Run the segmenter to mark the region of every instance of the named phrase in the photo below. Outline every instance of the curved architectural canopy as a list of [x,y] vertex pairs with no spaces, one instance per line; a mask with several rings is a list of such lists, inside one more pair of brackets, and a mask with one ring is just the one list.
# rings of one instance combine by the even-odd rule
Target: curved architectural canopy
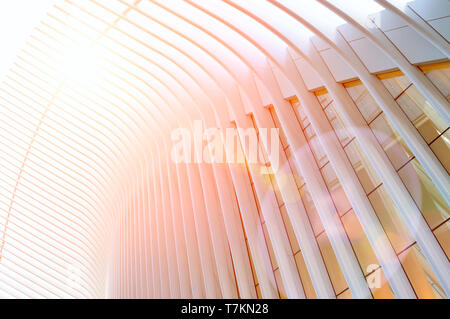
[[450,219],[450,131],[450,61],[450,3],[445,0],[170,0],[57,0],[35,27],[0,83],[0,298],[447,298],[450,293]]

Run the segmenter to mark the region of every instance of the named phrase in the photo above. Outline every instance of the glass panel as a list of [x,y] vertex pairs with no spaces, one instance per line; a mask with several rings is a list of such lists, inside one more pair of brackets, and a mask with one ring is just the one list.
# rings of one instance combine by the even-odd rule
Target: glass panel
[[328,188],[332,197],[334,203],[340,215],[342,215],[351,209],[351,205],[342,187],[341,186],[339,181],[330,163],[329,163],[321,170]]
[[[275,178],[275,176],[272,172],[271,174],[262,174],[264,180],[267,185],[271,185],[274,192],[279,206],[283,205],[284,203],[283,199],[281,195],[280,186],[282,187],[285,185],[281,185],[279,186]],[[278,181],[283,182],[280,177]]]
[[376,213],[395,251],[398,253],[414,242],[414,240],[411,234],[407,228],[403,220],[385,189],[383,184],[368,196]]
[[268,233],[266,225],[265,226],[265,222],[262,226],[264,235],[266,242],[269,254],[270,260],[271,260],[272,268],[274,269],[278,268],[277,260],[276,260],[272,245]]
[[325,112],[332,126],[342,145],[345,145],[354,137],[350,130],[346,129],[346,126],[343,120],[336,111],[334,106],[334,102],[325,109]]
[[447,221],[447,222],[438,227],[434,232],[435,235],[441,246],[446,254],[448,259],[450,256],[450,221]]
[[286,229],[287,233],[291,246],[293,254],[294,254],[300,250],[292,225],[288,216],[287,211],[284,205],[280,208],[281,215],[284,222],[284,225]]
[[302,199],[309,218],[311,225],[316,236],[321,233],[324,229],[310,194],[306,187],[305,186],[300,189],[300,194]]
[[297,266],[301,279],[304,290],[307,298],[310,299],[316,299],[317,297],[315,292],[308,272],[301,252],[300,250],[297,254],[296,252],[295,258]]
[[290,167],[293,173],[293,176],[295,180],[297,187],[299,188],[303,186],[305,182],[304,182],[303,178],[300,173],[298,169],[296,164],[296,160],[294,154],[292,154],[291,147],[287,147],[285,151],[287,159],[288,159]]
[[315,157],[317,162],[318,162],[319,167],[322,167],[325,163],[329,162],[328,161],[327,157],[321,145],[319,140],[316,135],[316,134],[311,126],[311,125],[307,127],[305,131],[305,135],[307,139]]
[[414,159],[399,171],[399,175],[422,213],[431,229],[433,229],[450,217],[450,208],[421,166],[418,161]]
[[381,80],[381,81],[395,99],[411,84],[411,81],[405,76],[398,76],[390,78]]
[[264,222],[264,218],[263,217],[259,200],[257,196],[254,184],[252,180],[251,179],[251,184],[253,195],[255,199],[255,202],[257,207],[259,218],[261,223]]
[[424,97],[423,97],[413,84],[397,99],[397,102],[427,143],[429,143],[443,132],[448,127],[443,119],[438,114]]
[[446,96],[448,101],[450,101],[450,68],[446,68],[442,69],[437,69],[425,72],[427,76],[441,92],[444,96]]
[[280,296],[280,299],[287,299],[287,297],[285,289],[282,281],[281,274],[279,269],[278,269],[274,271],[275,279],[278,287],[278,291]]
[[298,102],[293,102],[292,105],[297,115],[298,119],[300,122],[302,129],[304,130],[310,123],[303,109],[303,106]]
[[439,299],[446,298],[446,296],[436,277],[417,244],[415,244],[399,255],[400,260],[407,275],[418,297],[418,298],[431,299]]
[[366,277],[371,291],[374,298],[377,299],[393,299],[395,298],[388,282],[387,281],[383,271],[381,267],[377,269],[374,272]]
[[369,124],[375,117],[382,112],[375,101],[363,85],[356,85],[358,86],[348,87],[347,90],[355,103],[366,120]]
[[345,149],[349,159],[359,179],[366,193],[366,194],[370,192],[377,186],[382,183],[378,175],[373,168],[357,141],[353,140]]
[[432,150],[445,168],[446,168],[447,172],[450,172],[450,131],[448,130],[430,145],[430,146]]
[[279,129],[279,134],[281,145],[283,146],[283,150],[288,145],[287,138],[283,130],[281,129],[282,127],[280,123],[279,119],[273,107],[272,107],[269,109],[273,120],[275,125],[275,127]]
[[331,96],[327,93],[324,94],[316,95],[319,102],[322,106],[324,108],[325,108],[329,105],[332,100]]
[[385,117],[384,112],[374,120],[370,125],[376,137],[385,151],[388,157],[396,170],[398,169],[408,161],[413,156],[411,152],[404,142],[402,138],[398,135]]
[[364,232],[353,210],[352,210],[346,214],[342,217],[342,221],[347,234],[349,238],[362,270],[365,276],[372,272],[375,268],[380,266],[378,261]]
[[321,251],[325,264],[333,286],[336,294],[338,294],[347,288],[347,284],[339,265],[326,233],[325,232],[317,237],[319,247]]
[[349,289],[346,290],[337,296],[337,299],[353,299],[352,295]]
[[253,261],[247,238],[245,238],[245,241],[248,254],[251,268],[254,284],[257,285],[259,283],[258,280],[256,272]]

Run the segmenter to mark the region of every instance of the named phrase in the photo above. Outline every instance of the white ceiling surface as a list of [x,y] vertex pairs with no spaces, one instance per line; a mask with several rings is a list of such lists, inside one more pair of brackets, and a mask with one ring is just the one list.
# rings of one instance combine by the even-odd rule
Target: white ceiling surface
[[56,0],[0,0],[0,41],[1,45],[0,56],[0,79],[2,79],[19,51],[24,45],[28,36],[44,15],[48,9]]

